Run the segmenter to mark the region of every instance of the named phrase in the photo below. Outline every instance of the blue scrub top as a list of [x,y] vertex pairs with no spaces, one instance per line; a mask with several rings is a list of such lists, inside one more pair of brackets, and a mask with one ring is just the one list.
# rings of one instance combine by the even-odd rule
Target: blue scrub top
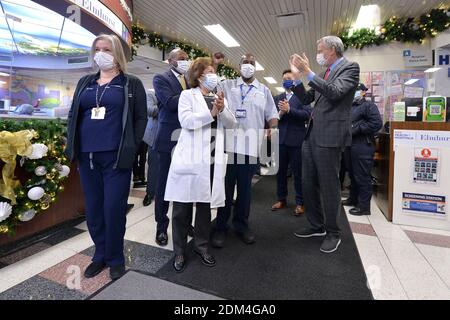
[[80,151],[84,153],[98,152],[117,151],[119,148],[123,129],[122,122],[125,98],[124,95],[125,78],[122,73],[113,79],[110,84],[99,87],[98,96],[99,99],[104,90],[106,90],[100,102],[100,107],[106,107],[106,115],[104,120],[95,120],[91,119],[92,109],[96,107],[96,91],[98,86],[97,82],[98,78],[94,79],[86,88],[82,93],[80,97],[80,110],[81,118],[78,126]]

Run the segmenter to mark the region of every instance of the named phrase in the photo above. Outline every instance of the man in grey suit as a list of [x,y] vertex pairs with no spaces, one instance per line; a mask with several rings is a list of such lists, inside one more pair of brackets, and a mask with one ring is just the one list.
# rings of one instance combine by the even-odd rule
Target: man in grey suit
[[157,180],[158,166],[157,153],[154,149],[154,143],[156,134],[158,127],[158,102],[154,90],[147,93],[147,104],[148,122],[146,130],[144,136],[143,141],[149,146],[148,151],[148,169],[147,186],[146,195],[143,201],[143,205],[146,207],[150,205],[155,197]]
[[[341,201],[341,192],[339,175],[342,153],[346,146],[351,146],[351,109],[356,90],[359,83],[360,69],[358,64],[346,60],[343,56],[344,46],[340,37],[328,36],[318,40],[318,47],[317,62],[322,66],[327,68],[326,72],[318,75],[311,71],[309,61],[305,54],[301,56],[296,54],[291,57],[290,64],[296,78],[294,93],[304,106],[315,102],[302,152],[303,168],[303,183],[305,210],[311,226],[294,234],[300,238],[325,237],[320,250],[325,253],[332,253],[336,251],[341,243],[340,230],[338,223],[339,216],[342,208]],[[310,89],[307,91],[300,79],[306,75]]]

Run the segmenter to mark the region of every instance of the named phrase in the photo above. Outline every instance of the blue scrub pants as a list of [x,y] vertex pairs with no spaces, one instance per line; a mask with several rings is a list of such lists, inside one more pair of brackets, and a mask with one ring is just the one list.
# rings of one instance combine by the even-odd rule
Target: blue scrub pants
[[91,158],[89,153],[81,153],[79,157],[79,169],[82,187],[84,192],[86,209],[86,217],[89,233],[95,245],[95,254],[93,258],[93,262],[104,262],[108,267],[123,265],[125,264],[124,253],[124,239],[126,227],[127,202],[129,195],[132,169],[128,170],[112,169],[117,159],[117,151],[112,152],[103,152],[93,153]]

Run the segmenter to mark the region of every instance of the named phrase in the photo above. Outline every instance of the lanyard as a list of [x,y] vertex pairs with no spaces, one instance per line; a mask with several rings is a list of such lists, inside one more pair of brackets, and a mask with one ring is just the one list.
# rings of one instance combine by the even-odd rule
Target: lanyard
[[98,96],[100,85],[100,84],[97,85],[96,94],[96,108],[99,109],[101,104],[101,102],[105,93],[108,88],[109,90],[109,86],[111,82],[111,81],[106,84],[100,97],[100,100]]
[[250,87],[246,94],[244,96],[243,89],[243,84],[240,85],[241,93],[241,101],[243,106],[245,100],[248,95],[252,90],[255,87],[252,85],[250,85]]

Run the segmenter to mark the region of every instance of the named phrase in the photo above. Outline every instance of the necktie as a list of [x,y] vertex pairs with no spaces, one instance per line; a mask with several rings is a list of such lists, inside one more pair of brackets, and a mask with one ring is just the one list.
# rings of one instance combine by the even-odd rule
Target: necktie
[[187,88],[186,80],[185,79],[184,75],[179,75],[178,78],[183,90],[186,90]]
[[331,68],[328,68],[325,75],[324,80],[327,80],[331,72]]

